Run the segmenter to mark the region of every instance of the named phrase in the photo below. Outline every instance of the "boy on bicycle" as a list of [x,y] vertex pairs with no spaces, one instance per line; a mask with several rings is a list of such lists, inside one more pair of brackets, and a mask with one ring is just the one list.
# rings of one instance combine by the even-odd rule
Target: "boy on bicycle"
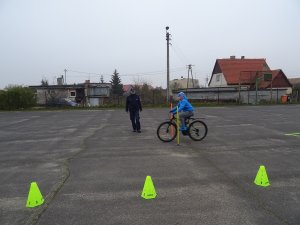
[[[187,129],[186,125],[185,124],[185,118],[189,117],[194,115],[193,111],[194,111],[193,107],[189,101],[188,100],[186,96],[183,92],[180,92],[178,95],[179,101],[177,106],[178,106],[179,117],[181,122],[181,125],[180,130],[182,131],[186,131]],[[177,111],[177,107],[175,107],[169,112],[175,114]]]

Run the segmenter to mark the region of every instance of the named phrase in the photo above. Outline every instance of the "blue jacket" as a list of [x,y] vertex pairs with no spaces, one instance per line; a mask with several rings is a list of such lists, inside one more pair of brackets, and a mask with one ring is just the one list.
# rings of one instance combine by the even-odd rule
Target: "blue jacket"
[[[183,111],[183,112],[190,111],[194,111],[193,107],[190,103],[185,95],[183,95],[183,99],[180,101],[179,102],[177,106],[178,106],[178,112]],[[177,109],[177,107],[174,107],[170,112],[172,113],[176,113]]]

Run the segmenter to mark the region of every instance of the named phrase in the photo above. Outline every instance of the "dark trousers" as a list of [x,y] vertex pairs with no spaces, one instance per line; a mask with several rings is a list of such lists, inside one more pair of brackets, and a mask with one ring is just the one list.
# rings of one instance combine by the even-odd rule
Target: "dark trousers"
[[139,110],[134,110],[136,111],[130,111],[130,119],[132,123],[132,126],[133,130],[137,130],[138,131],[141,129],[140,125],[140,121]]
[[185,127],[184,123],[185,125],[185,118],[189,117],[194,115],[194,113],[190,111],[185,111],[187,112],[181,112],[179,113],[179,117],[181,122],[181,126],[184,127]]

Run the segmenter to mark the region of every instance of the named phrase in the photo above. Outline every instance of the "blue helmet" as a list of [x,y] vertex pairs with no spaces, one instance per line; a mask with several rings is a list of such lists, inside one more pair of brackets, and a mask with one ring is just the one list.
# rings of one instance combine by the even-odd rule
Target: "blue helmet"
[[182,97],[185,98],[186,97],[184,93],[183,92],[179,92],[178,95],[178,97]]

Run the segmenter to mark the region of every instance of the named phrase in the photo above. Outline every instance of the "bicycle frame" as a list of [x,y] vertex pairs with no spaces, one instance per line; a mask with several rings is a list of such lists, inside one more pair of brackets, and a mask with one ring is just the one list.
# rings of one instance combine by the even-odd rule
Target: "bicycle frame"
[[[193,121],[199,119],[197,118],[192,117],[188,117],[186,118],[185,119],[185,124],[187,127],[190,123],[190,119],[191,120]],[[177,128],[178,127],[177,122],[177,118],[173,115],[175,114],[173,114],[171,119],[166,120],[169,121],[175,124],[176,124]],[[179,120],[179,127],[181,124],[180,125],[181,121]]]

